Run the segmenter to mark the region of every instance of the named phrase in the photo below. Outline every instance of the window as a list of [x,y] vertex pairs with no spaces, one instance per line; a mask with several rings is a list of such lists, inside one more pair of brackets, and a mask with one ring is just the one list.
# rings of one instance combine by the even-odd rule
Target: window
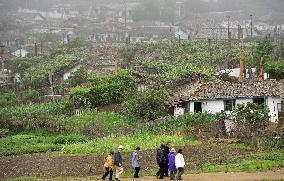
[[235,106],[235,104],[236,100],[224,100],[224,111],[232,111]]
[[253,98],[253,103],[263,106],[265,105],[265,101],[264,97],[259,97],[257,98]]

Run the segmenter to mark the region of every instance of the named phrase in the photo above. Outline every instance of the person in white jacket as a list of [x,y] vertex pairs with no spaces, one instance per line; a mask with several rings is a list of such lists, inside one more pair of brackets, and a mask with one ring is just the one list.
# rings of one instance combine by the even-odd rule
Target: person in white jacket
[[175,158],[175,165],[177,169],[177,173],[176,178],[178,180],[182,180],[182,178],[181,177],[184,172],[185,162],[184,158],[182,154],[182,149],[180,149],[179,148],[178,153]]

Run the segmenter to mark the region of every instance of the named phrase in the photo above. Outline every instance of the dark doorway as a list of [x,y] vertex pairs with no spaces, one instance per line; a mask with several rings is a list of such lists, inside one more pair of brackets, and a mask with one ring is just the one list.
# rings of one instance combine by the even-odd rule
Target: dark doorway
[[194,111],[195,113],[202,112],[202,103],[200,102],[194,102]]

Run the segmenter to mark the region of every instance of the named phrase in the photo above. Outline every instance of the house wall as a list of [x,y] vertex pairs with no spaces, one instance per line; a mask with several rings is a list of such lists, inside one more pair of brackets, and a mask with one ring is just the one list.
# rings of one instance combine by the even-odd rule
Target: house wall
[[[224,111],[224,100],[203,100],[201,101],[191,101],[188,103],[186,105],[185,109],[188,110],[190,111],[188,112],[194,112],[194,102],[202,102],[202,112],[209,112],[214,114],[219,112]],[[265,102],[267,106],[269,109],[270,122],[277,122],[278,120],[278,111],[277,104],[281,103],[281,99],[280,98],[268,97],[264,100],[267,102]],[[250,102],[254,102],[252,98],[239,98],[241,99],[236,99],[236,105],[239,104],[246,104]]]
[[222,112],[220,111],[224,110],[224,101],[222,100],[205,100],[203,101],[190,101],[189,106],[189,112],[194,112],[194,102],[202,102],[202,112],[208,112],[213,113]]
[[71,69],[63,74],[63,79],[64,81],[68,79],[69,79],[70,76],[79,69],[82,65],[77,65],[77,66]]
[[270,122],[277,122],[278,120],[278,111],[277,104],[280,103],[281,103],[281,99],[279,98],[269,97],[266,99],[266,103],[267,105],[269,110]]
[[223,109],[224,111],[224,100],[205,100],[207,101],[202,101],[202,112],[209,112],[214,114],[222,111]]

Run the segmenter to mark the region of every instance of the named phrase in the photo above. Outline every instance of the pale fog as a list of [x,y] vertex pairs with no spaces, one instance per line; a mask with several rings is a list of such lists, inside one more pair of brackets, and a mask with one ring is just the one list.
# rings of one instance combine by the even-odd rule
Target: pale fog
[[118,43],[125,42],[128,36],[130,41],[134,42],[141,41],[139,37],[147,33],[159,39],[169,38],[173,33],[178,32],[182,38],[188,38],[188,34],[191,38],[209,38],[224,39],[228,38],[228,32],[232,33],[230,36],[237,39],[240,28],[242,31],[241,38],[245,38],[265,34],[270,34],[276,37],[281,34],[284,29],[284,0],[0,0],[0,40],[2,44],[7,45],[10,49],[14,50],[26,44],[42,41],[36,34],[51,33],[60,36],[55,38],[49,37],[48,42],[61,41],[65,42],[72,37],[78,37],[84,40],[90,40],[96,42],[113,42]]

